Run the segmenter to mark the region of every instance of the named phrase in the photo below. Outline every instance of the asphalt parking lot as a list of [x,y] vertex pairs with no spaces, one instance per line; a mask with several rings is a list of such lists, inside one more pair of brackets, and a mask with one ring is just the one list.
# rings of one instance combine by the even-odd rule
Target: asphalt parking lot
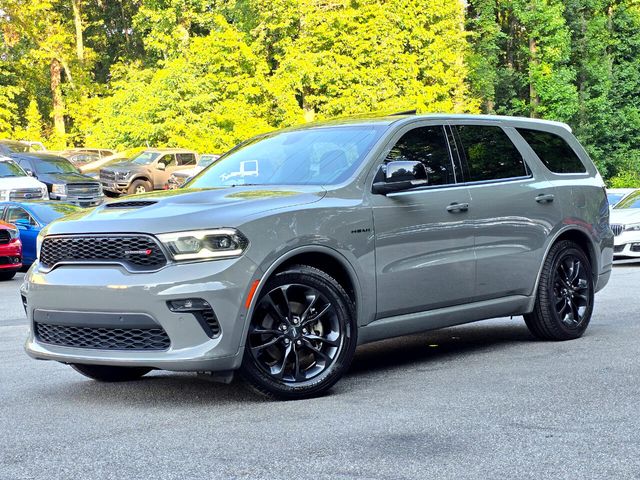
[[102,384],[91,381],[60,364],[30,360],[21,348],[27,328],[17,291],[22,277],[0,284],[0,410],[0,479],[119,479],[248,478],[285,479],[522,478],[611,479],[640,478],[640,263],[616,265],[610,285],[597,296],[593,321],[584,338],[559,344],[532,340],[521,318],[500,319],[376,343],[359,349],[350,373],[324,398],[294,402],[265,401],[247,392],[237,381],[229,385],[213,384],[189,374],[153,373],[136,383]]

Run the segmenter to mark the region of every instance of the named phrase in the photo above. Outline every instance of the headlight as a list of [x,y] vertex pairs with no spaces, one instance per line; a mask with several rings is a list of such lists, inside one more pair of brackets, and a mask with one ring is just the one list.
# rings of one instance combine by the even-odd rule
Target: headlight
[[10,237],[10,241],[12,241],[18,238],[19,238],[19,230],[10,228],[8,230]]
[[41,199],[47,200],[48,198],[49,200],[48,191],[46,187],[42,187],[41,192]]
[[10,194],[11,190],[0,190],[0,199],[5,200],[9,200],[10,198]]
[[46,235],[46,226],[45,229],[41,230],[37,237],[36,242],[36,258],[39,259],[40,257],[40,253],[43,241]]
[[164,244],[171,254],[173,260],[178,261],[217,259],[236,257],[241,255],[246,249],[249,242],[239,231],[231,228],[222,228],[222,229],[190,231],[162,234],[157,236],[160,241]]
[[625,225],[625,231],[640,231],[640,223],[634,223],[636,224],[631,224]]
[[116,172],[116,179],[120,180],[124,180],[125,179],[130,175],[130,171],[127,171],[123,172]]
[[59,195],[66,195],[67,190],[65,184],[53,184],[52,187],[52,193]]

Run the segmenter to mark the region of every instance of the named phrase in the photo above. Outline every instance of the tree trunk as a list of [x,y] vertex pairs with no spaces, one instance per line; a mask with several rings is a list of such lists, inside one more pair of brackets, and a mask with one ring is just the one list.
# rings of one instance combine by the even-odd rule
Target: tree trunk
[[539,103],[539,100],[535,86],[535,80],[533,75],[533,71],[535,67],[537,67],[538,62],[537,59],[537,43],[534,38],[530,38],[529,41],[530,58],[529,73],[529,85],[530,109],[530,115],[533,119],[537,116],[537,112]]
[[81,0],[72,0],[74,23],[76,35],[76,43],[77,57],[80,62],[84,62],[84,54],[83,33],[81,13]]
[[54,123],[54,131],[57,137],[64,137],[65,133],[64,112],[64,104],[61,87],[61,63],[56,59],[52,59],[50,66],[50,84],[52,96],[52,111]]

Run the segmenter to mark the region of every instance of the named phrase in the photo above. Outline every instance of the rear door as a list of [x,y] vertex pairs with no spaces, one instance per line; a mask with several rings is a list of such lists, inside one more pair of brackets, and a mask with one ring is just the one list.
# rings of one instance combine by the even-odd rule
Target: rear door
[[457,142],[457,150],[463,164],[463,173],[472,200],[468,215],[474,225],[475,237],[475,252],[477,260],[475,301],[514,295],[528,295],[532,294],[550,232],[561,220],[562,216],[553,187],[540,170],[537,163],[526,161],[522,144],[520,150],[515,143],[523,142],[513,128],[489,123],[475,124],[469,121],[451,122]]
[[453,159],[444,125],[431,123],[406,126],[396,134],[380,163],[396,160],[422,161],[429,172],[429,186],[385,195],[371,195],[374,219],[378,310],[378,318],[432,309],[466,302],[474,294],[475,268],[473,230],[467,209],[470,199],[468,188],[458,182],[460,167]]

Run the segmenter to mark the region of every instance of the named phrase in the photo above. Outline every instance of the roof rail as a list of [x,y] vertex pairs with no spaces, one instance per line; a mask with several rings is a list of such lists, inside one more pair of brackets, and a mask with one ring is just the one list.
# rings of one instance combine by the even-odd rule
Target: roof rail
[[417,110],[413,109],[414,110],[410,110],[398,112],[390,114],[390,116],[412,115],[413,115],[417,114]]

